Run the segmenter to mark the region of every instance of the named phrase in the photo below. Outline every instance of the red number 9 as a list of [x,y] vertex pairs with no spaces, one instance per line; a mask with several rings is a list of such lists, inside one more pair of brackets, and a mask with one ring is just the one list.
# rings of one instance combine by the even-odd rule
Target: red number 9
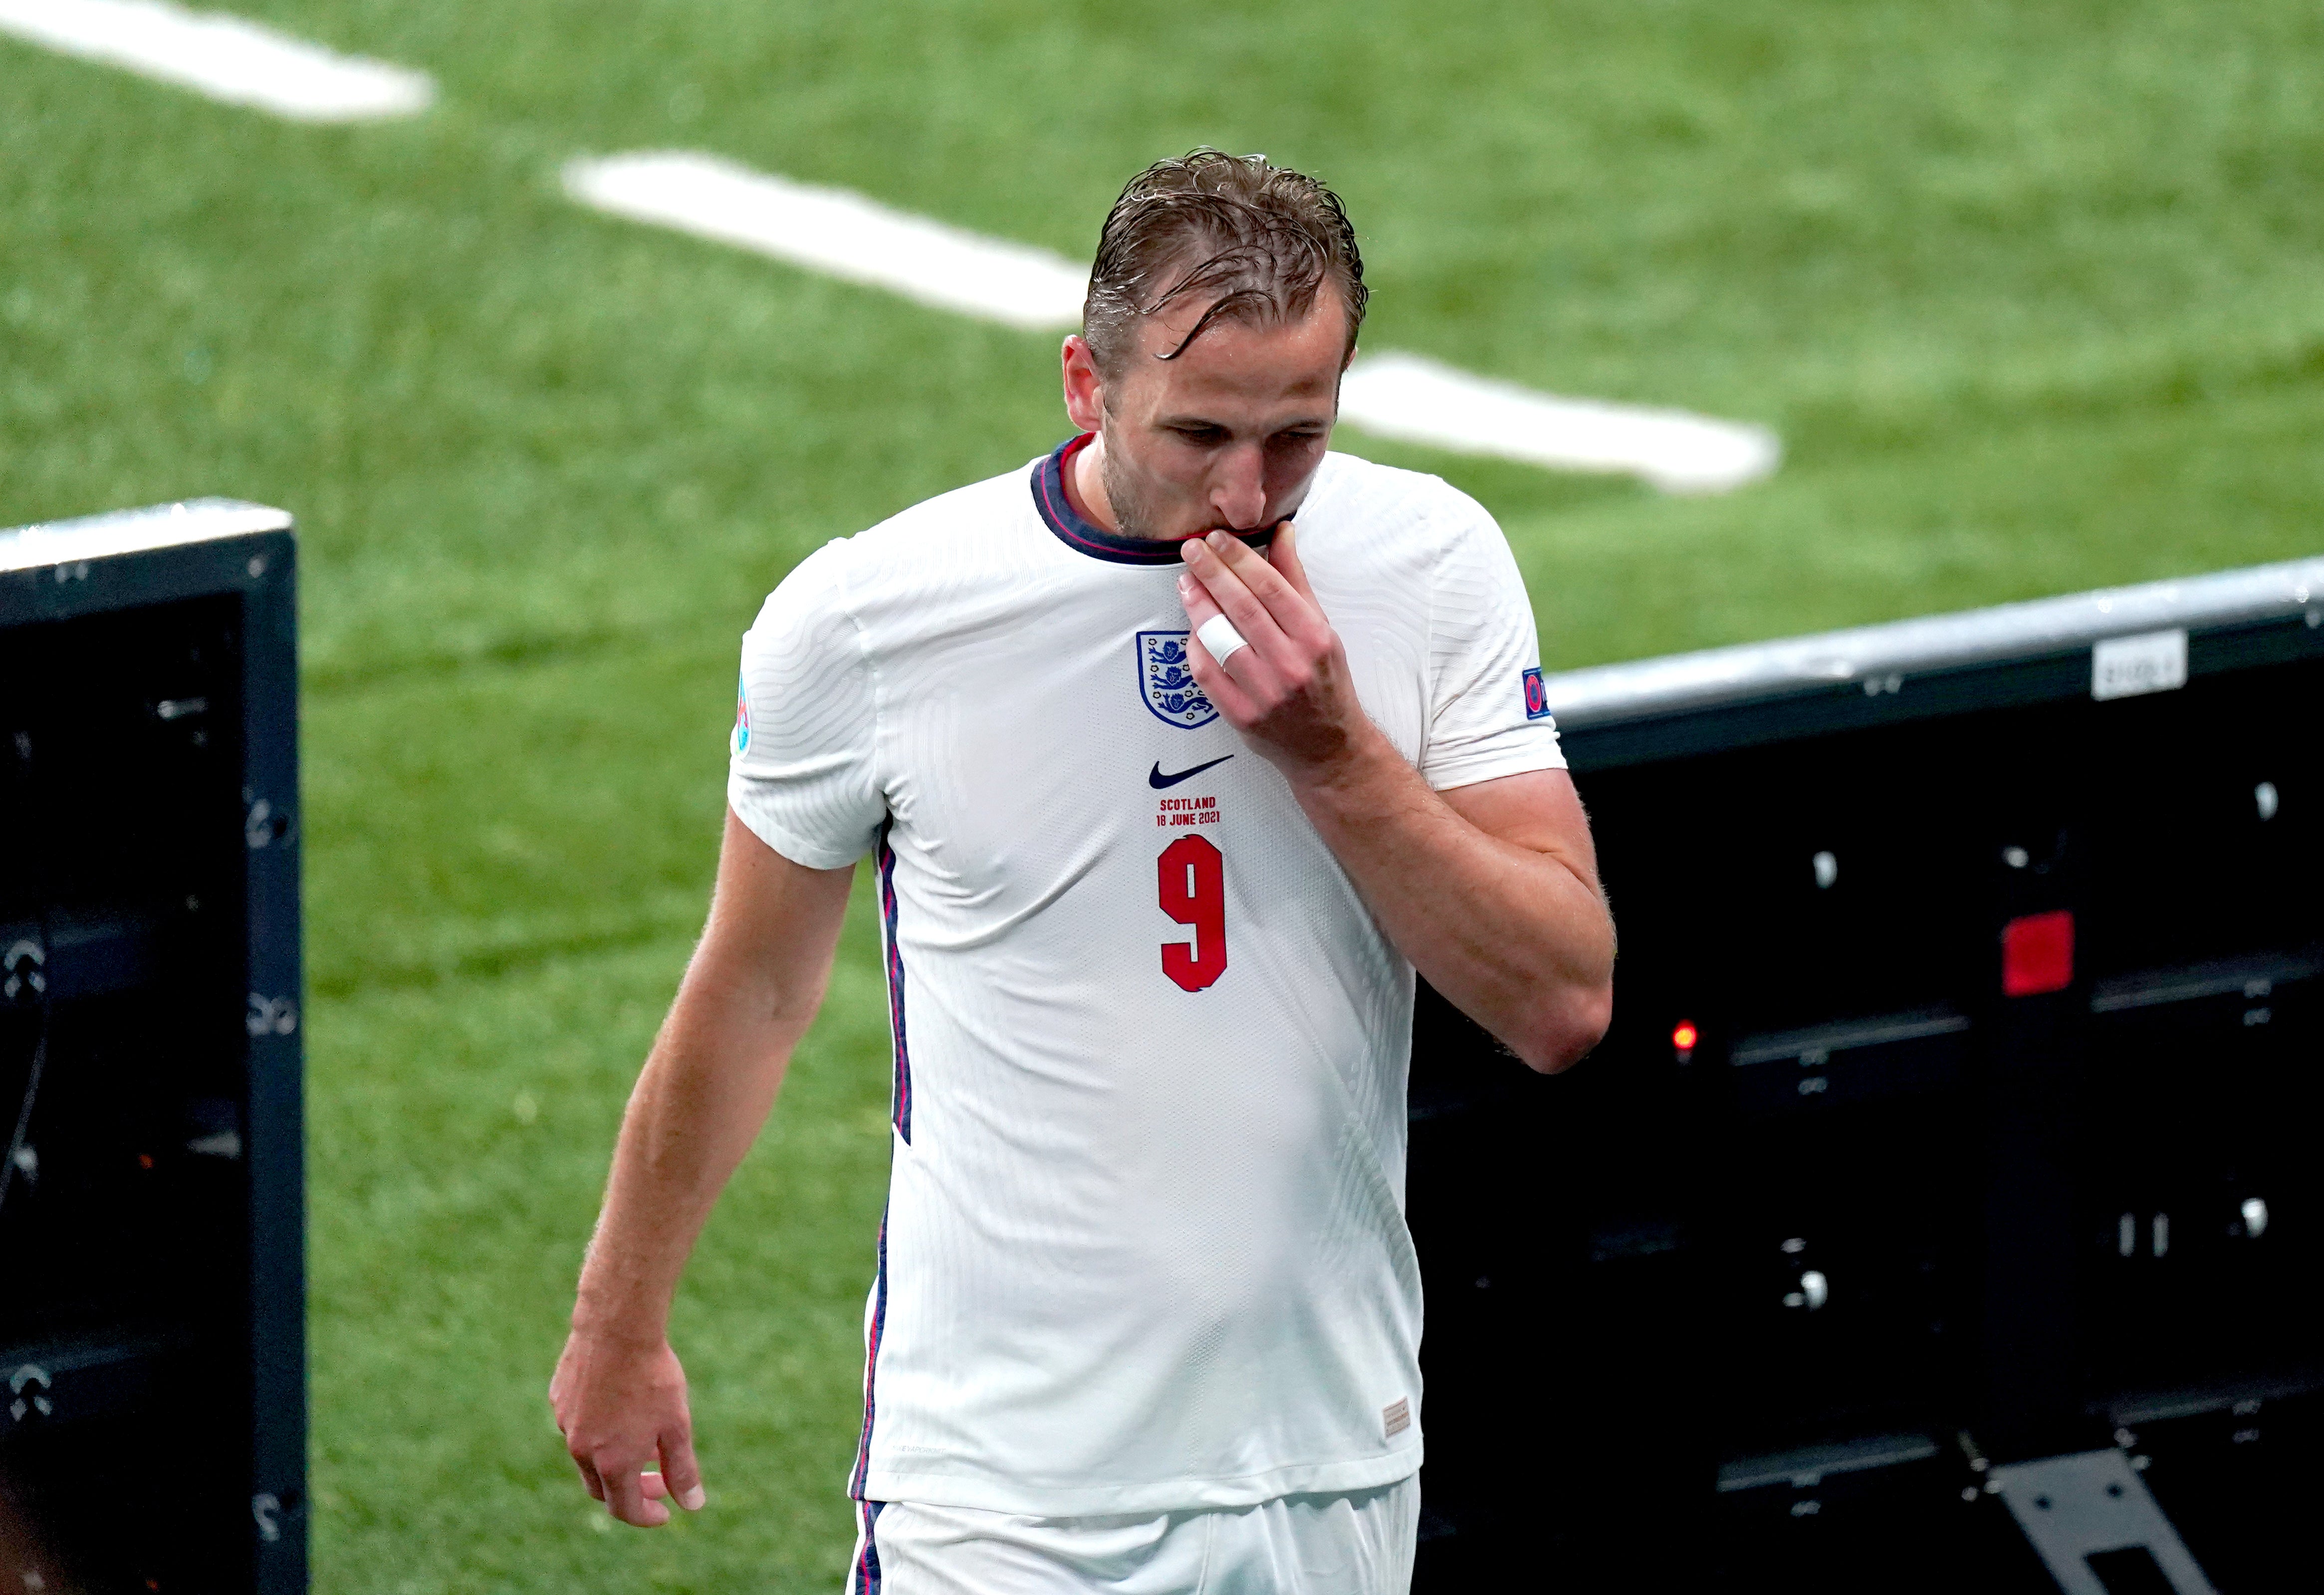
[[1227,968],[1222,855],[1206,837],[1182,835],[1161,853],[1157,864],[1159,908],[1173,920],[1194,929],[1192,943],[1164,943],[1161,947],[1162,970],[1170,980],[1189,992],[1203,991],[1216,982]]

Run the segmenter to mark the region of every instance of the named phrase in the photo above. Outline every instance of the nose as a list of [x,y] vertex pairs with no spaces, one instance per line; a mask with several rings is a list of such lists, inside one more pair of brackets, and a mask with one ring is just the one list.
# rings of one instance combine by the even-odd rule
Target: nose
[[1255,443],[1229,448],[1214,464],[1210,503],[1222,524],[1238,530],[1256,530],[1267,508],[1264,447]]

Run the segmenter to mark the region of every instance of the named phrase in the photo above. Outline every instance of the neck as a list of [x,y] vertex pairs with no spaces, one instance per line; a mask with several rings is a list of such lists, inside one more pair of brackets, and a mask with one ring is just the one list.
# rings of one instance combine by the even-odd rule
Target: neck
[[1069,502],[1076,513],[1099,529],[1112,535],[1123,535],[1114,514],[1103,482],[1102,463],[1105,438],[1102,429],[1089,444],[1075,452],[1062,477]]

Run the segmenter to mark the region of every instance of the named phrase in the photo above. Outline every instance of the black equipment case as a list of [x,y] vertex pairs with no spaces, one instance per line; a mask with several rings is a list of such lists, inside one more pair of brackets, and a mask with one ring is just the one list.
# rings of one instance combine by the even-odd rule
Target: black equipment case
[[1597,1054],[1561,1077],[1535,1078],[1428,992],[1415,1029],[1409,1207],[1427,1286],[1425,1509],[1419,1588],[2179,1590],[2313,1588],[2304,1524],[2317,1513],[2324,1385],[2324,1014],[2323,559],[2306,561],[1554,676],[1545,688],[1595,829],[1621,943],[1614,1028]]
[[0,1588],[290,1593],[306,1588],[300,952],[293,535],[283,512],[206,500],[0,532]]

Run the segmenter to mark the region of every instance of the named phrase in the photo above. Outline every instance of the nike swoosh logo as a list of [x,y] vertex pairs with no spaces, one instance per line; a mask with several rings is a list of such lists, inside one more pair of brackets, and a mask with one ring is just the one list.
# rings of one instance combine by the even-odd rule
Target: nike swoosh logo
[[1157,761],[1149,774],[1149,786],[1157,789],[1163,789],[1184,781],[1232,758],[1232,753],[1178,772],[1165,775]]

